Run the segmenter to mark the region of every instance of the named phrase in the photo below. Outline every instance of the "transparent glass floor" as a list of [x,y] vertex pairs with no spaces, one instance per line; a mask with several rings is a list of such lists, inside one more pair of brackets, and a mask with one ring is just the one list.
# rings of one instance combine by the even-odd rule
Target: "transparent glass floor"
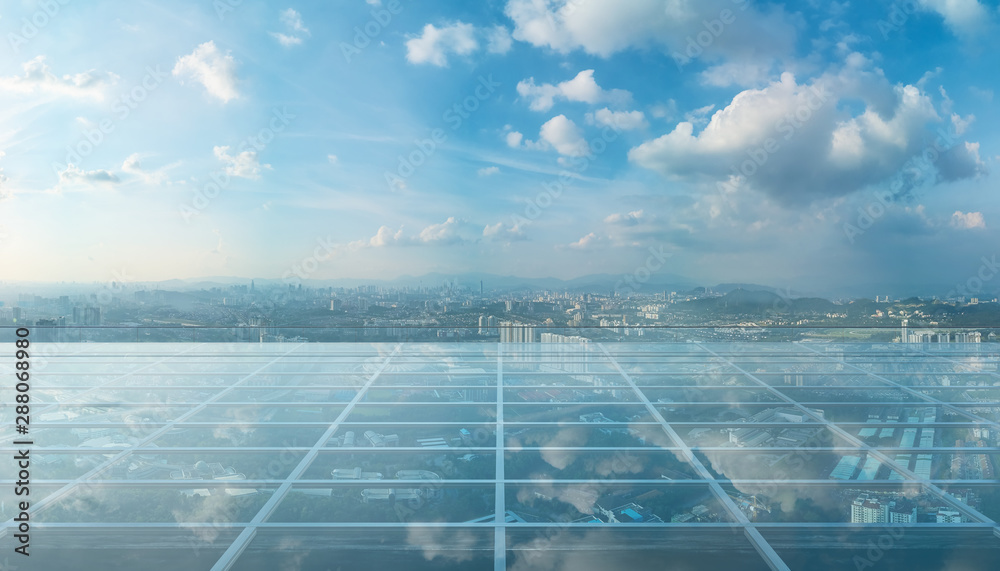
[[[790,569],[961,570],[996,569],[1000,560],[1000,372],[1000,347],[994,344],[697,343],[631,344],[69,343],[47,349],[31,370],[31,564],[0,558],[4,569],[227,569],[246,570],[407,569]],[[9,554],[15,544],[16,478],[7,461],[0,477],[1,547]],[[19,451],[11,406],[0,411],[0,447],[8,458]],[[1,402],[14,402],[14,387],[0,387]]]

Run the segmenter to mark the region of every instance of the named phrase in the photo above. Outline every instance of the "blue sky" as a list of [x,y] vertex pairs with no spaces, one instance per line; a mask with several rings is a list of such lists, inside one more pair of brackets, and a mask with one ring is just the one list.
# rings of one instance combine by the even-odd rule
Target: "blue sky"
[[944,0],[790,3],[735,0],[494,0],[474,3],[341,0],[333,2],[11,0],[0,8],[0,256],[5,280],[109,281],[123,275],[139,281],[208,276],[281,277],[305,266],[309,278],[376,278],[471,271],[568,278],[593,273],[632,273],[654,249],[670,256],[662,271],[711,282],[744,281],[803,288],[871,283],[964,283],[996,250],[1000,217],[993,174],[1000,151],[995,128],[1000,10],[993,0]]

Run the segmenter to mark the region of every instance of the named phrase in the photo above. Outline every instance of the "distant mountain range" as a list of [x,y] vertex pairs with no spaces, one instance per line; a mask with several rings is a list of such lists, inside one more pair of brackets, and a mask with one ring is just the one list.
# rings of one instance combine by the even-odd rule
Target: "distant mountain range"
[[752,290],[737,288],[720,297],[714,297],[702,298],[688,302],[682,306],[686,309],[727,314],[748,314],[765,315],[769,313],[784,314],[807,313],[823,313],[843,311],[843,307],[825,299],[812,297],[802,297],[792,298],[770,291]]
[[[612,293],[616,287],[621,291],[627,291],[622,274],[593,274],[570,279],[563,279],[551,277],[534,278],[470,272],[461,274],[430,273],[419,276],[404,275],[393,279],[306,279],[301,282],[306,287],[343,287],[350,288],[366,285],[394,287],[437,287],[448,284],[477,291],[482,281],[484,292],[496,290],[510,291],[527,290],[546,290],[585,293]],[[703,293],[707,291],[724,294],[738,289],[770,292],[787,297],[800,297],[802,292],[783,290],[775,287],[750,283],[725,283],[707,286],[698,280],[674,274],[657,274],[644,283],[632,282],[631,290],[638,293],[675,292],[682,294]],[[194,279],[178,279],[144,283],[148,287],[183,290],[202,289],[239,284],[249,284],[251,278],[219,277],[214,276]],[[258,286],[271,286],[286,283],[280,279],[252,278]]]
[[[471,272],[460,274],[431,273],[418,276],[405,275],[394,279],[306,279],[301,282],[306,287],[354,287],[365,285],[396,287],[436,287],[449,284],[478,291],[481,281],[484,291],[550,290],[578,292],[609,293],[622,282],[623,276],[612,274],[594,274],[566,280],[552,277],[534,278]],[[251,278],[214,277],[180,280],[169,280],[144,284],[162,289],[206,289],[222,285],[249,284]],[[696,280],[669,274],[652,276],[648,282],[638,285],[635,291],[646,292],[691,290],[700,284]],[[286,282],[280,279],[252,278],[257,286],[281,285]]]
[[[712,292],[726,294],[739,290],[743,291],[741,299],[728,299],[738,307],[747,304],[773,304],[776,300],[754,297],[750,292],[769,293],[781,299],[820,298],[841,299],[858,299],[889,295],[897,298],[919,296],[928,298],[945,293],[955,287],[947,283],[935,284],[857,284],[846,287],[820,286],[808,290],[783,288],[750,283],[731,282],[709,285],[702,281],[674,274],[654,274],[644,284],[633,280],[627,288],[622,274],[594,274],[568,279],[550,277],[534,278],[475,272],[457,274],[433,273],[416,276],[405,275],[394,279],[372,279],[358,278],[301,280],[305,287],[340,287],[351,288],[363,285],[394,287],[439,287],[448,283],[477,292],[481,282],[485,292],[565,291],[575,293],[609,294],[618,289],[622,294],[632,291],[638,293],[677,292],[682,294]],[[127,285],[153,289],[179,291],[195,291],[240,284],[249,284],[252,278],[259,288],[286,284],[283,279],[253,278],[226,276],[210,276],[190,279],[176,279],[148,282],[133,282]],[[12,293],[31,293],[50,296],[92,291],[96,285],[104,287],[111,283],[61,282],[9,282],[0,282],[0,295],[10,300]],[[989,298],[998,293],[994,290],[980,292],[980,297]]]

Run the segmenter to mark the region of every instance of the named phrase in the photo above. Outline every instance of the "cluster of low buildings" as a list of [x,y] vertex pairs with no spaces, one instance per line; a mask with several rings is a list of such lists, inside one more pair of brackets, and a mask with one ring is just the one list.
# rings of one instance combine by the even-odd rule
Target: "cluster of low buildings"
[[886,494],[862,493],[851,502],[851,523],[904,524],[918,523],[921,519],[927,522],[942,523],[964,523],[969,520],[959,511],[951,507],[943,506],[924,507],[919,510],[917,502],[897,494]]
[[[800,427],[783,428],[779,427],[769,427],[750,426],[729,429],[729,441],[739,447],[798,447],[804,445],[811,439],[815,437],[820,428]],[[747,418],[744,422],[761,424],[786,422],[793,423],[801,423],[810,420],[806,413],[798,409],[777,407],[766,409]],[[819,408],[811,411],[821,417],[825,414]]]
[[650,510],[635,502],[630,502],[612,509],[606,509],[597,504],[595,507],[595,513],[584,517],[576,521],[588,523],[609,523],[613,524],[622,523],[663,523],[662,519]]
[[[363,502],[368,503],[383,501],[391,502],[421,499],[426,500],[439,499],[442,494],[441,476],[434,472],[426,470],[400,470],[395,473],[395,480],[417,480],[430,482],[417,487],[409,486],[380,486],[362,489],[360,495]],[[344,469],[334,469],[331,473],[333,480],[360,480],[385,481],[382,473],[369,471],[365,471],[360,467]]]
[[[876,480],[883,463],[871,454],[850,454],[842,457],[832,471],[829,477],[839,480]],[[937,410],[933,407],[878,407],[871,410],[867,423],[895,423],[904,419],[909,424],[934,424],[937,420]],[[934,455],[929,452],[919,453],[904,451],[895,455],[893,460],[896,465],[911,472],[921,479],[931,479]],[[929,426],[903,428],[898,447],[903,448],[929,449],[934,447],[937,434],[936,428]],[[892,427],[872,427],[862,427],[857,434],[861,439],[886,438],[893,438],[898,430]],[[904,476],[899,470],[889,469],[888,480],[903,480]]]
[[[957,451],[952,457],[951,470],[951,478],[958,479],[993,480],[997,477],[993,464],[988,453],[975,453],[969,454]],[[966,441],[956,440],[955,447],[975,447],[984,448],[988,446],[984,439]]]
[[[356,431],[346,431],[342,434],[332,438],[330,443],[339,447],[351,448],[356,447],[371,447],[376,448],[397,447],[401,444],[399,434],[385,434],[372,430],[365,430],[359,437]],[[416,446],[426,449],[450,448],[463,445],[470,446],[474,444],[473,436],[470,430],[466,428],[460,428],[456,437],[448,439],[442,436],[437,436],[415,439]]]

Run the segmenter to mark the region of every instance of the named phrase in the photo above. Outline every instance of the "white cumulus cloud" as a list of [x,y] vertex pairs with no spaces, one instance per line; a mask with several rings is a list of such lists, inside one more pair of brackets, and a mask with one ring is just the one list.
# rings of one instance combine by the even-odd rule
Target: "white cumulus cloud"
[[484,46],[487,53],[504,55],[512,49],[513,41],[510,31],[505,27],[500,25],[480,28],[468,23],[458,21],[441,27],[427,23],[419,36],[412,37],[406,41],[408,62],[415,64],[430,64],[445,68],[448,64],[448,55],[469,56]]
[[464,236],[471,227],[468,223],[454,217],[450,217],[443,222],[428,225],[416,235],[405,235],[402,227],[395,229],[382,225],[373,237],[348,243],[346,247],[347,251],[355,251],[366,248],[403,247],[410,247],[424,245],[450,245],[464,243],[468,241]]
[[[679,122],[672,132],[631,149],[629,160],[672,178],[719,183],[729,180],[735,171],[742,175],[742,185],[757,189],[787,205],[808,203],[820,198],[844,195],[886,181],[910,162],[918,159],[935,138],[934,127],[942,122],[929,95],[916,86],[893,85],[863,57],[853,53],[844,69],[822,75],[810,84],[799,84],[790,72],[763,88],[744,91],[735,96],[729,105],[713,114],[707,125],[697,133],[692,121]],[[985,172],[976,143],[957,143],[934,163],[941,180],[957,180],[976,176]],[[862,101],[865,110],[844,116],[840,101]]]
[[403,232],[402,228],[395,231],[386,226],[381,226],[377,232],[369,241],[369,245],[373,247],[383,247],[398,244],[403,240]]
[[482,235],[485,240],[492,241],[504,241],[508,242],[526,240],[527,238],[521,226],[516,224],[508,226],[501,222],[491,225],[485,225]]
[[581,250],[585,250],[593,247],[604,240],[596,234],[591,232],[572,243],[568,245],[569,248]]
[[[629,49],[655,47],[685,59],[691,42],[704,53],[695,53],[693,57],[749,59],[768,59],[793,53],[796,37],[795,19],[778,7],[756,8],[757,3],[735,3],[731,0],[588,0],[509,0],[504,11],[515,23],[513,35],[515,39],[563,53],[579,50],[603,57]],[[699,43],[695,40],[704,31],[711,39]],[[728,25],[720,20],[724,11],[728,11]]]
[[985,221],[982,212],[972,212],[964,213],[960,211],[953,212],[951,219],[951,226],[962,229],[985,229],[986,227]]
[[462,242],[463,240],[459,232],[464,224],[454,217],[449,217],[445,222],[437,224],[432,224],[423,229],[415,239],[416,241],[424,243],[447,244]]
[[204,86],[208,94],[226,103],[240,96],[237,90],[236,61],[228,52],[223,55],[212,40],[198,46],[192,53],[179,58],[173,70],[173,75],[182,79],[186,78],[196,81]]
[[441,67],[447,66],[449,53],[461,56],[470,55],[480,47],[475,35],[476,29],[472,24],[457,22],[450,25],[439,28],[431,24],[425,25],[421,35],[407,40],[407,60],[412,63],[417,64],[427,63]]
[[518,83],[516,88],[519,95],[529,100],[529,108],[536,111],[547,111],[552,108],[557,98],[562,98],[570,101],[594,104],[602,102],[609,102],[619,104],[626,103],[631,99],[631,95],[628,91],[616,89],[605,90],[598,85],[593,77],[594,69],[580,71],[573,79],[556,84],[546,84],[536,85],[533,77],[529,78]]
[[550,144],[560,155],[576,157],[589,155],[589,147],[583,136],[581,129],[571,120],[564,115],[559,115],[544,123],[540,130],[540,140]]

